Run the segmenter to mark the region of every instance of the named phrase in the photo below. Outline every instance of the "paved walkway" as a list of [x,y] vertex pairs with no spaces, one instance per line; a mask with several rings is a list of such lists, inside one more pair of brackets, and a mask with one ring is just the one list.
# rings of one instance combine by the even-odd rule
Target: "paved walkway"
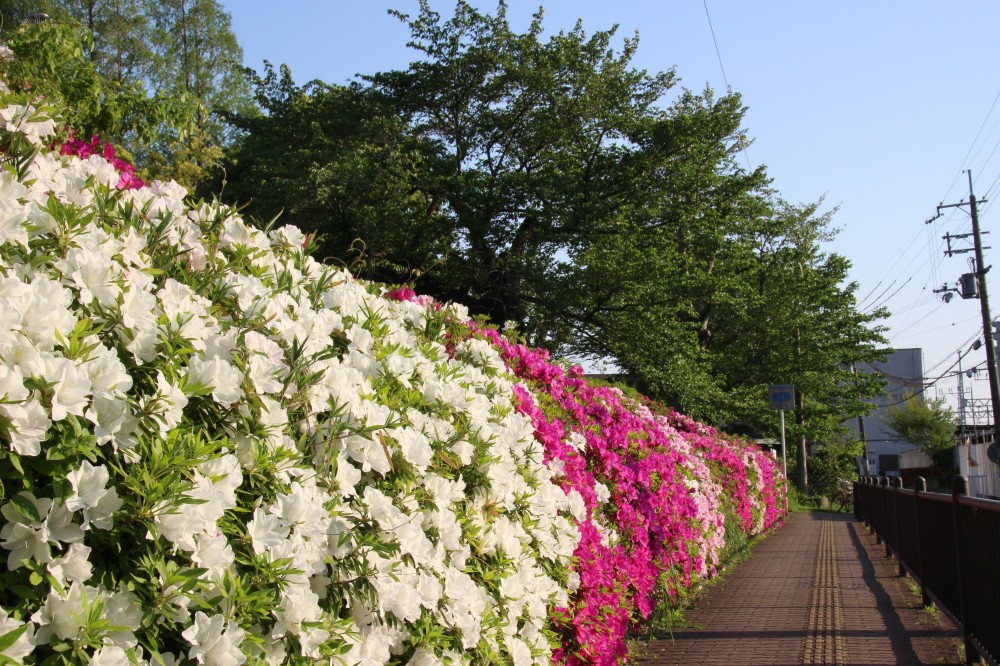
[[635,663],[647,666],[728,664],[733,665],[772,665],[819,664],[840,665],[959,664],[960,634],[942,613],[920,609],[918,596],[910,591],[911,578],[899,578],[895,560],[885,559],[884,549],[853,516],[829,513],[795,513],[782,527],[754,548],[752,556],[707,591],[705,598],[684,614],[692,628],[674,629],[673,636],[650,642]]

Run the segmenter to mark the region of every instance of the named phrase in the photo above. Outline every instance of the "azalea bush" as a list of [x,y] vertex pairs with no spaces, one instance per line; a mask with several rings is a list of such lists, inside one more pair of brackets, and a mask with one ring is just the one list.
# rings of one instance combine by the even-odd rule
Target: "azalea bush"
[[730,511],[748,534],[763,530],[779,518],[774,462],[753,448],[608,389],[590,388],[577,368],[565,369],[471,321],[463,307],[357,280],[310,257],[311,241],[294,227],[258,230],[218,203],[190,202],[176,182],[143,182],[97,138],[85,143],[65,134],[59,112],[5,90],[0,93],[0,544],[0,663],[206,663],[481,664],[612,663],[625,657],[624,634],[659,599],[715,573]]
[[586,514],[576,514],[582,535],[576,552],[579,586],[559,624],[562,646],[555,652],[556,659],[571,664],[611,664],[626,656],[625,635],[633,624],[648,617],[658,600],[675,601],[680,591],[716,574],[725,541],[727,517],[747,535],[759,534],[779,521],[784,508],[778,461],[751,444],[725,435],[657,405],[627,398],[619,389],[588,385],[579,366],[566,368],[549,361],[547,352],[512,343],[494,330],[477,328],[475,333],[497,347],[511,370],[528,385],[518,388],[518,410],[531,417],[538,437],[545,447],[545,459],[563,490],[582,499]]

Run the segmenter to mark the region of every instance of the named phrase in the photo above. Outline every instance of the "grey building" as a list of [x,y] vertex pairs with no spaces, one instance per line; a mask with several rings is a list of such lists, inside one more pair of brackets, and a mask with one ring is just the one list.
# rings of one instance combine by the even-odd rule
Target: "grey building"
[[915,399],[920,399],[926,387],[924,382],[922,349],[918,348],[896,349],[885,362],[867,366],[858,366],[858,372],[880,372],[887,380],[886,392],[874,400],[875,408],[869,416],[852,420],[846,424],[859,439],[862,420],[867,454],[867,470],[863,469],[865,460],[859,461],[860,472],[875,475],[882,473],[893,475],[900,471],[900,455],[918,448],[912,444],[894,434],[884,421],[888,408],[898,405],[908,393],[920,394]]

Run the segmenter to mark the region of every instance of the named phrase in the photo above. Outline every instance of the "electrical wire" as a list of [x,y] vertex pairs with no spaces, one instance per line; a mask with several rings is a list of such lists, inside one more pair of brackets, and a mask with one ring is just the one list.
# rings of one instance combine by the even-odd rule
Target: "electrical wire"
[[956,348],[945,356],[937,363],[924,371],[929,373],[947,361],[950,357],[959,352],[981,335],[981,331],[977,330],[968,338]]
[[948,324],[943,326],[914,333],[908,333],[907,335],[897,334],[891,337],[889,341],[897,339],[918,336],[938,331],[961,324],[967,323],[971,321],[979,319],[977,315],[968,319]]
[[956,367],[964,356],[973,350],[970,349],[957,359],[943,374],[928,382],[918,391],[908,394],[903,398],[895,402],[877,405],[881,409],[898,405],[908,401],[920,395],[940,381],[948,376],[952,369]]
[[[728,81],[721,54],[708,7],[707,0],[703,0],[703,4],[710,29],[713,42],[719,63],[725,85],[727,89],[727,94],[731,93],[732,89]],[[746,146],[744,145],[742,149],[747,165],[748,170],[752,171],[752,169]]]
[[897,294],[908,284],[913,280],[912,276],[911,276],[893,292],[883,300],[870,307],[864,314],[868,314],[884,306]]
[[937,294],[928,294],[920,297],[916,300],[894,309],[890,313],[889,319],[905,314],[935,302],[938,302],[942,300]]
[[[966,164],[980,136],[1000,98],[1000,92],[999,90],[989,109],[966,154],[961,161],[962,165]],[[950,193],[961,174],[963,167],[960,167],[947,191],[940,201],[945,201]]]
[[[915,321],[909,324],[910,327],[924,320],[938,312],[942,308],[947,304],[942,301],[939,305]],[[901,326],[908,323],[905,319],[900,325]]]

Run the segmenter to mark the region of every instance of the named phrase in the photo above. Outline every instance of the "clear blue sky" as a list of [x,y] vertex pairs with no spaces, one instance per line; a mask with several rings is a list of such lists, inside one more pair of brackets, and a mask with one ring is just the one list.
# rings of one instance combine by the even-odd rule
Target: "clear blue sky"
[[[544,4],[546,34],[571,29],[579,17],[588,32],[619,24],[619,35],[641,34],[635,65],[655,72],[675,66],[683,87],[700,90],[707,84],[720,91],[726,88],[706,10],[706,2],[728,82],[750,108],[744,124],[755,141],[747,153],[752,165],[765,164],[777,190],[790,202],[812,202],[825,195],[827,208],[839,207],[834,223],[843,230],[829,248],[850,258],[864,307],[878,300],[895,313],[887,322],[893,347],[922,347],[928,377],[938,377],[956,361],[956,350],[967,348],[981,326],[978,300],[944,302],[932,290],[968,271],[967,254],[944,258],[942,235],[969,231],[968,216],[957,210],[927,226],[938,202],[955,203],[969,196],[963,169],[972,168],[977,198],[1000,199],[1000,101],[992,108],[1000,93],[1000,3],[992,1],[869,0],[551,0]],[[417,13],[416,0],[285,0],[223,0],[245,54],[245,64],[260,70],[263,60],[288,64],[297,83],[317,78],[330,83],[346,83],[356,75],[404,67],[419,54],[406,48],[408,32],[386,9]],[[540,2],[509,0],[508,16],[515,29],[524,31]],[[983,229],[997,231],[1000,211],[989,202],[981,207]],[[989,275],[995,317],[1000,316],[1000,266]],[[982,365],[985,378],[985,355],[982,349],[967,356],[962,366]],[[455,8],[452,0],[432,0],[432,8],[447,16]],[[972,382],[976,397],[988,397],[988,386],[983,379]],[[938,381],[936,389],[955,391],[954,376]],[[1000,245],[1000,232],[985,237],[986,245]],[[492,12],[495,2],[474,1],[475,6]],[[987,250],[986,263],[997,253]]]

